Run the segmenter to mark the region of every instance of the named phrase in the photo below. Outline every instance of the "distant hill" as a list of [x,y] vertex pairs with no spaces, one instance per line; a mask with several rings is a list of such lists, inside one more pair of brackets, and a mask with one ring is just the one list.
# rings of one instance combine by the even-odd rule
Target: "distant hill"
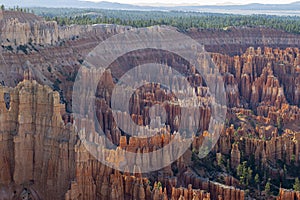
[[74,0],[25,0],[27,1],[21,0],[2,0],[0,4],[4,4],[7,7],[19,6],[24,7],[62,7],[85,8],[95,8],[121,10],[163,10],[167,11],[169,10],[192,11],[198,11],[208,9],[233,10],[274,10],[278,11],[282,10],[291,11],[300,11],[300,1],[289,4],[257,4],[259,3],[244,5],[220,5],[198,6],[167,6],[163,5],[151,6],[141,6],[129,4],[124,4],[105,1],[99,2],[94,2]]
[[4,0],[0,2],[0,4],[4,4],[7,7],[19,6],[24,7],[62,7],[83,8],[93,8],[114,9],[127,9],[132,10],[132,9],[136,10],[143,9],[147,9],[151,8],[147,6],[140,6],[128,4],[123,4],[105,1],[99,2],[80,1],[78,0],[50,0],[52,1],[44,0],[28,0],[24,1],[16,0]]

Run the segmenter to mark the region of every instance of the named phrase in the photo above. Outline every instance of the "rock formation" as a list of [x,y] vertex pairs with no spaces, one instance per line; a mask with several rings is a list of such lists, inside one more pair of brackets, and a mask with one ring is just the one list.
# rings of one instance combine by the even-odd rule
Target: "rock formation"
[[[227,96],[228,106],[226,124],[216,145],[206,158],[198,160],[197,155],[205,137],[209,137],[208,128],[212,111],[205,81],[187,61],[166,51],[149,49],[130,52],[115,60],[103,76],[104,81],[98,84],[95,103],[97,109],[96,116],[87,113],[91,120],[80,121],[71,114],[73,85],[78,71],[88,53],[107,37],[124,31],[131,28],[113,25],[75,26],[60,27],[54,22],[48,22],[35,15],[9,11],[0,11],[0,38],[1,42],[0,73],[0,161],[0,199],[17,199],[21,198],[42,199],[123,199],[158,200],[163,199],[242,200],[250,196],[261,198],[260,188],[251,187],[251,193],[247,192],[245,177],[237,176],[236,169],[247,160],[248,183],[253,185],[255,172],[259,177],[259,185],[263,187],[270,177],[274,184],[282,183],[284,187],[290,187],[289,180],[299,176],[300,156],[300,121],[299,51],[300,36],[266,28],[231,28],[227,30],[190,30],[187,34],[204,44],[223,77]],[[135,156],[132,166],[127,163],[134,173],[122,173],[99,162],[85,147],[79,136],[104,146],[110,141],[119,147],[101,150],[98,155],[118,165],[123,163],[121,149],[139,154],[154,151],[176,139],[183,142],[183,137],[177,137],[180,109],[178,105],[169,103],[177,99],[157,84],[147,84],[137,89],[130,100],[130,113],[118,112],[116,118],[122,118],[126,114],[137,124],[142,126],[162,124],[163,118],[158,118],[150,122],[151,115],[159,111],[149,109],[154,105],[169,101],[164,107],[167,113],[162,131],[149,138],[139,139],[130,136],[123,130],[119,130],[110,109],[112,92],[115,83],[123,74],[134,66],[154,62],[171,66],[187,77],[203,104],[199,108],[202,117],[197,120],[183,116],[182,122],[188,125],[199,124],[199,131],[193,135],[194,140],[190,148],[178,160],[161,170],[143,174],[134,162],[156,165],[164,160],[153,158],[148,160]],[[299,192],[280,188],[277,199],[291,200],[299,199]],[[162,70],[160,74],[178,90],[183,80],[176,77],[168,78],[168,72]],[[100,127],[108,140],[91,135]],[[89,74],[83,74],[84,81],[93,81]],[[85,131],[76,130],[75,126],[85,125]],[[124,97],[123,90],[116,93],[120,99]],[[132,125],[125,121],[126,129],[133,129]],[[166,159],[173,153],[172,149],[164,155]],[[95,116],[100,125],[91,124]],[[79,94],[77,98],[87,98]]]
[[293,190],[280,189],[279,196],[275,199],[279,200],[290,199],[299,200],[300,198],[300,194],[299,192],[291,191]]
[[[47,86],[39,85],[36,81],[28,80],[23,80],[16,88],[0,87],[0,111],[1,121],[0,119],[1,135],[0,145],[1,151],[1,161],[0,166],[1,170],[0,179],[0,185],[6,185],[10,187],[3,188],[2,192],[7,196],[8,199],[14,199],[23,192],[29,190],[35,199],[51,199],[59,197],[61,198],[68,188],[69,183],[74,177],[74,170],[75,158],[74,145],[77,137],[71,124],[65,125],[62,120],[61,115],[62,106],[59,100],[59,94]],[[8,107],[5,101],[4,95],[9,95],[9,99],[5,99],[10,102]]]

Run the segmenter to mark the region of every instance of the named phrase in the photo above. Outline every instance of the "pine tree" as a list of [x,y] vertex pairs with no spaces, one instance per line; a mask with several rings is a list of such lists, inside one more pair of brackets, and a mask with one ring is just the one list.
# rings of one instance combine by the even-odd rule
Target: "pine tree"
[[260,179],[259,174],[256,174],[254,178],[254,181],[257,186],[258,191],[260,192]]
[[271,188],[270,179],[269,179],[265,186],[265,193],[268,195],[270,195]]
[[300,183],[299,178],[296,178],[295,181],[295,185],[294,183],[293,187],[295,191],[300,191]]
[[242,165],[240,163],[237,168],[237,175],[240,176],[242,175],[242,170],[243,172]]
[[260,175],[256,174],[254,179],[255,183],[255,184],[259,184],[260,181],[259,176]]
[[162,188],[162,183],[160,182],[157,183],[157,187],[158,189]]
[[252,174],[253,172],[251,168],[249,167],[248,166],[247,172],[246,176],[247,174],[247,182],[246,180],[247,184],[247,185],[252,182]]

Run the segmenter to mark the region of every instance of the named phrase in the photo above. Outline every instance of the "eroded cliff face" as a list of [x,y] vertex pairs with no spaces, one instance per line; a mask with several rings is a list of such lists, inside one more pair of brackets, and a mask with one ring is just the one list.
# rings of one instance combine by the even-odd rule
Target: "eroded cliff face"
[[[41,46],[48,45],[63,45],[58,41],[70,40],[68,39],[74,40],[80,37],[90,38],[93,37],[99,37],[98,34],[115,34],[131,27],[125,27],[114,25],[76,25],[66,26],[62,27],[57,25],[56,21],[45,21],[44,19],[33,14],[21,12],[13,11],[1,11],[0,16],[0,23],[1,27],[0,31],[1,45],[7,49],[10,50],[14,49],[18,50],[18,46],[20,50],[26,49],[27,45],[35,45]],[[32,49],[27,50],[37,51],[38,50],[32,46]]]
[[[91,117],[91,121],[77,121],[67,111],[72,111],[72,90],[76,75],[87,54],[106,38],[130,28],[112,25],[58,27],[55,22],[46,22],[35,15],[5,11],[0,13],[1,23],[0,37],[3,45],[0,60],[0,78],[1,82],[0,95],[0,199],[17,199],[28,196],[34,199],[139,199],[144,200],[175,199],[223,200],[244,199],[249,195],[266,198],[259,195],[261,189],[253,189],[253,193],[249,194],[242,189],[248,189],[237,175],[237,169],[245,160],[260,177],[261,185],[265,184],[268,177],[282,182],[286,179],[293,180],[298,176],[300,161],[299,107],[300,103],[299,78],[300,54],[298,48],[285,48],[289,46],[299,46],[299,36],[264,28],[232,28],[226,31],[198,30],[191,30],[188,34],[203,43],[211,53],[212,59],[222,74],[225,84],[228,103],[228,113],[226,125],[217,144],[208,157],[202,160],[197,158],[197,152],[205,137],[210,134],[206,132],[210,120],[211,112],[209,104],[201,106],[201,118],[198,122],[190,120],[185,123],[198,123],[200,128],[191,146],[183,156],[172,164],[157,172],[141,174],[141,169],[128,166],[135,169],[133,174],[121,173],[102,164],[89,153],[78,137],[80,135],[95,131],[92,117],[96,117],[107,138],[119,147],[115,150],[109,149],[99,152],[107,159],[115,159],[121,149],[132,152],[144,153],[161,148],[174,138],[174,133],[178,127],[178,123],[175,119],[180,113],[178,106],[171,104],[165,107],[168,113],[165,131],[149,139],[139,140],[129,137],[118,128],[109,109],[111,94],[116,79],[134,66],[154,62],[172,66],[187,76],[190,83],[196,88],[199,98],[207,99],[207,88],[202,77],[195,73],[195,69],[178,56],[162,51],[146,50],[131,52],[115,60],[104,75],[104,82],[98,85],[95,104],[98,108],[96,115]],[[149,125],[149,109],[152,105],[165,101],[174,100],[158,86],[154,84],[139,88],[130,100],[130,116],[137,125]],[[299,194],[294,191],[280,189],[278,199],[292,200],[299,199]],[[76,132],[73,122],[86,125],[86,132]],[[154,158],[140,161],[154,165],[162,161]],[[180,88],[181,80],[173,77],[171,81],[175,88]],[[99,144],[103,141],[96,137],[91,139]],[[91,81],[89,75],[84,73],[85,81]],[[123,99],[123,91],[119,91],[118,97]],[[291,186],[289,182],[282,186]],[[163,71],[161,76],[167,78]],[[78,95],[78,99],[86,97]]]
[[69,185],[69,181],[74,178],[74,172],[75,156],[74,145],[76,140],[76,136],[72,126],[64,124],[61,117],[61,112],[63,105],[60,104],[59,98],[59,94],[47,86],[39,85],[36,81],[28,80],[23,80],[16,88],[0,87],[0,112],[1,118],[0,122],[1,132],[0,136],[1,160],[0,166],[1,170],[0,177],[0,199],[17,199],[21,198],[22,194],[31,193],[32,199],[46,199],[63,198],[64,194],[67,190]]
[[58,28],[57,23],[53,22],[47,22],[43,19],[32,14],[20,12],[10,11],[1,11],[1,32],[0,30],[1,44],[4,46],[11,46],[24,45],[29,43],[42,44],[53,44],[57,41],[58,35]]
[[216,64],[220,66],[220,70],[225,73],[229,73],[233,75],[230,79],[226,79],[226,82],[232,87],[237,84],[237,89],[230,91],[229,101],[232,105],[238,107],[242,106],[254,109],[259,109],[260,105],[281,107],[280,106],[288,101],[292,105],[299,105],[298,73],[299,69],[299,49],[297,48],[276,49],[268,48],[263,49],[259,48],[255,49],[252,47],[247,49],[246,53],[245,53],[240,56],[231,57],[218,54],[213,54],[213,58]]
[[300,193],[298,192],[297,192],[290,190],[280,189],[279,197],[277,197],[277,200],[292,199],[298,199],[296,200],[300,199]]
[[[98,161],[86,150],[84,146],[78,138],[74,126],[70,123],[64,123],[62,119],[64,111],[64,105],[60,103],[59,94],[47,86],[39,85],[36,81],[31,80],[30,73],[24,77],[29,78],[21,82],[14,88],[10,88],[1,86],[0,91],[0,113],[1,139],[0,143],[1,153],[1,159],[0,190],[0,199],[17,199],[21,198],[42,199],[134,199],[152,199],[156,200],[161,199],[196,199],[210,200],[210,195],[209,191],[222,196],[222,192],[218,193],[217,191],[222,190],[223,186],[213,183],[208,183],[215,189],[210,189],[206,186],[197,185],[192,189],[191,181],[187,181],[183,182],[187,189],[183,187],[179,188],[175,177],[167,184],[163,188],[156,183],[152,186],[147,178],[143,178],[138,169],[134,175],[127,174],[123,174],[104,165]],[[133,142],[129,142],[129,146],[127,146],[126,138],[123,137],[122,142],[125,138],[125,145],[121,146],[123,148],[140,149],[142,144]],[[157,136],[157,140],[153,140],[153,144],[161,144],[161,137]],[[165,170],[169,175],[173,175],[172,170],[168,166]],[[185,167],[181,166],[180,170],[184,175]],[[184,165],[184,163],[178,163],[178,165]],[[227,190],[225,185],[223,190]]]
[[61,101],[65,103],[68,111],[71,112],[71,98],[72,86],[76,76],[78,69],[84,60],[85,56],[97,46],[102,41],[106,38],[131,28],[123,26],[102,24],[103,25],[88,25],[84,26],[76,25],[60,27],[56,22],[46,21],[42,18],[32,14],[13,11],[1,11],[0,16],[0,41],[1,45],[0,74],[0,81],[2,85],[11,86],[15,86],[24,79],[23,75],[25,71],[30,70],[35,80],[42,84],[48,85],[60,93],[61,97]]
[[236,55],[240,54],[244,52],[251,46],[255,48],[262,47],[283,48],[282,49],[289,47],[299,47],[300,41],[299,36],[282,31],[264,27],[229,27],[225,30],[217,29],[207,30],[191,29],[188,34],[190,36],[195,39],[200,43],[204,45],[207,51],[212,52],[216,52],[224,54],[232,55]]
[[[1,25],[0,37],[2,46],[1,51],[0,67],[1,71],[0,76],[1,85],[14,86],[23,79],[24,70],[31,68],[36,79],[39,83],[48,85],[60,92],[62,101],[66,103],[68,111],[71,111],[71,86],[80,65],[84,60],[87,54],[93,50],[99,43],[108,37],[122,32],[131,28],[122,26],[112,25],[104,25],[82,26],[75,25],[60,27],[54,22],[47,22],[43,19],[32,14],[19,12],[5,11],[1,12]],[[231,28],[227,30],[190,30],[187,34],[204,45],[206,50],[210,52],[234,55],[241,55],[249,46],[260,47],[262,52],[264,47],[271,47],[283,49],[287,47],[298,47],[300,38],[299,35],[290,34],[280,31],[261,27],[257,28],[243,27],[245,28]],[[249,95],[252,88],[249,87],[247,73],[242,73],[244,77],[240,77],[227,89],[231,91],[232,95],[230,104],[235,105],[240,98],[234,97],[236,88],[236,84],[248,85],[243,87],[243,97],[250,99]],[[173,55],[164,55],[164,58],[157,56],[150,56],[152,60],[161,63],[175,64],[172,60]],[[273,71],[274,75],[279,74],[284,74],[287,69],[283,66],[275,69],[280,71]],[[279,81],[285,83],[293,82],[292,78],[287,76],[284,80]],[[261,73],[262,66],[254,70],[253,73]],[[232,58],[223,58],[223,61],[233,62]],[[266,62],[266,58],[261,59],[255,58],[258,62]],[[287,89],[291,92],[296,90],[294,86]],[[298,98],[296,94],[287,98]],[[228,81],[233,80],[232,77],[227,77]],[[131,60],[124,60],[120,59],[121,62],[126,62]],[[148,58],[149,54],[145,54],[144,58]],[[236,66],[240,60],[236,60]],[[296,63],[299,59],[294,58]],[[251,68],[251,62],[248,68]],[[243,65],[238,67],[242,69]]]

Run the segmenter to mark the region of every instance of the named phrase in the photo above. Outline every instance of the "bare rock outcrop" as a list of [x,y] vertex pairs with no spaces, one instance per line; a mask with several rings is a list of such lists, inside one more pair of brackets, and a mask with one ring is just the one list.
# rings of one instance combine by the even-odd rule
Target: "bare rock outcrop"
[[[72,180],[74,176],[74,170],[73,168],[75,155],[74,148],[74,144],[76,137],[72,126],[64,125],[61,116],[61,105],[59,99],[59,94],[47,86],[39,85],[36,81],[24,80],[16,88],[0,87],[0,121],[1,133],[0,138],[1,158],[2,162],[0,164],[1,171],[0,176],[0,184],[8,185],[12,185],[11,187],[21,188],[20,191],[27,190],[32,190],[36,199],[51,199],[62,196],[67,190],[69,185],[69,180]],[[9,196],[18,195],[10,190],[4,189],[4,193]]]
[[[20,12],[0,11],[0,37],[2,45],[0,61],[0,153],[0,198],[16,199],[25,196],[35,199],[122,199],[158,200],[163,199],[235,200],[247,198],[247,194],[232,170],[245,160],[251,160],[256,166],[255,170],[266,172],[271,179],[282,178],[288,175],[294,178],[296,173],[283,172],[282,162],[290,169],[300,167],[300,145],[299,125],[300,117],[300,89],[299,84],[300,60],[299,45],[299,36],[267,28],[231,28],[227,30],[191,30],[187,33],[205,45],[206,49],[212,51],[211,56],[223,77],[228,103],[227,128],[224,128],[217,144],[208,157],[211,169],[193,169],[192,156],[201,145],[204,138],[210,135],[207,131],[211,115],[210,100],[207,95],[208,90],[202,77],[195,73],[195,69],[180,57],[161,50],[155,51],[151,49],[131,52],[115,60],[104,74],[103,81],[98,85],[95,104],[98,109],[95,116],[90,112],[86,113],[90,120],[80,121],[64,110],[72,111],[72,89],[78,70],[84,62],[85,56],[107,37],[124,31],[131,28],[114,25],[74,26],[59,27],[55,22],[48,22],[37,16]],[[160,85],[148,84],[136,90],[130,101],[130,113],[118,112],[115,117],[129,116],[136,125],[145,126],[162,122],[161,117],[150,123],[151,106],[165,102],[169,103],[165,108],[167,114],[162,132],[151,137],[139,139],[129,136],[125,131],[118,128],[109,106],[111,102],[111,94],[116,80],[134,66],[151,62],[149,61],[172,66],[187,77],[188,81],[194,88],[202,104],[199,108],[201,118],[197,120],[184,116],[181,122],[187,125],[199,124],[199,129],[189,150],[177,161],[158,172],[141,174],[141,169],[133,164],[138,161],[154,167],[165,160],[154,158],[148,160],[135,156],[132,163],[126,167],[134,170],[132,174],[119,172],[103,164],[90,154],[78,136],[82,136],[97,144],[97,154],[117,165],[122,164],[121,149],[139,154],[157,150],[175,139],[182,141],[176,134],[179,124],[180,107],[172,102],[175,98],[164,91]],[[180,89],[182,78],[168,77],[168,71],[161,70],[160,75],[176,89]],[[299,199],[298,192],[281,189],[278,198],[290,200]],[[96,116],[107,139],[92,135],[98,127],[92,123]],[[105,146],[108,141],[119,147],[100,150],[99,145]],[[94,81],[88,73],[82,73],[85,82]],[[73,122],[86,128],[76,133]],[[126,129],[134,129],[129,120],[124,123]],[[117,91],[118,98],[123,99],[125,90]],[[171,149],[164,155],[166,159],[175,152]],[[76,98],[89,98],[80,93]],[[90,105],[81,108],[88,110]],[[229,44],[220,48],[220,44]],[[215,173],[222,171],[222,175]],[[5,86],[17,86],[11,88]]]
[[25,45],[29,43],[40,44],[53,44],[57,42],[58,36],[58,27],[56,22],[47,22],[41,18],[38,17],[32,14],[19,12],[7,11],[1,11],[3,17],[0,21],[1,26],[0,35],[2,45],[7,46],[16,45],[14,46],[21,45]]
[[300,198],[300,193],[292,190],[288,190],[280,188],[279,195],[276,199],[279,200],[299,200]]

